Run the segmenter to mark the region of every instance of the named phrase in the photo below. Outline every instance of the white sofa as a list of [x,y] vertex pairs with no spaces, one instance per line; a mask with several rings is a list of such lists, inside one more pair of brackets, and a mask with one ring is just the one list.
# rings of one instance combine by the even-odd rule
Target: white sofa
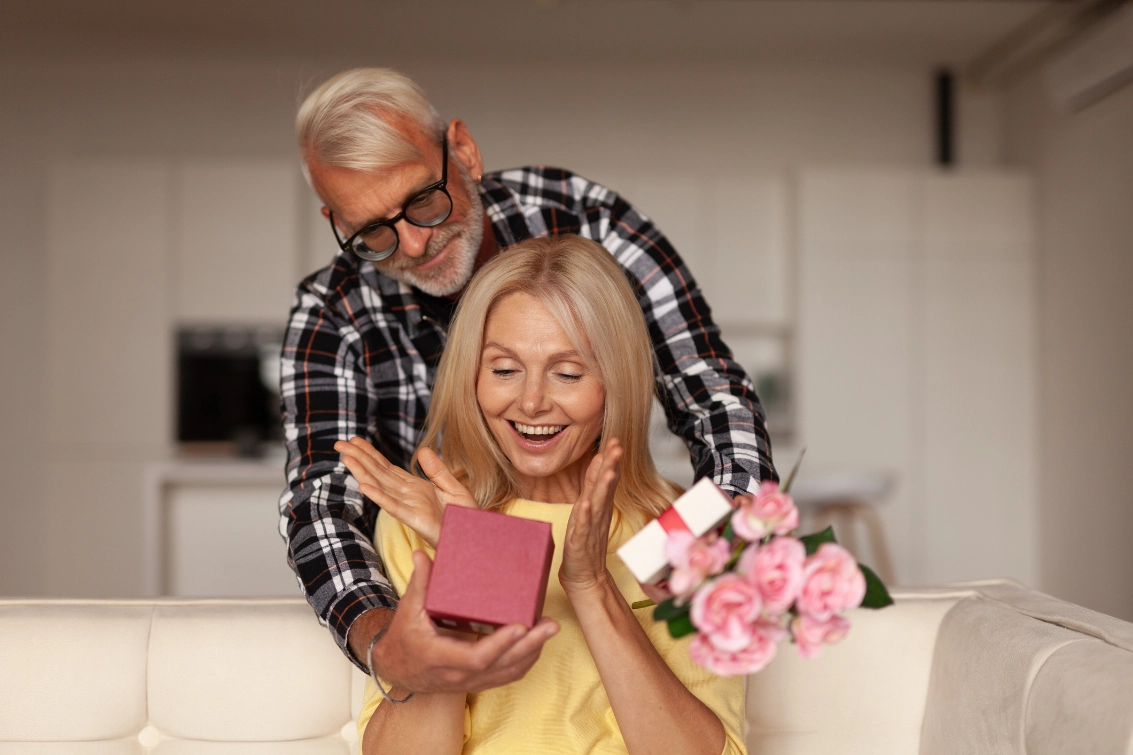
[[[893,592],[898,604],[881,612],[855,611],[851,636],[813,661],[800,661],[790,646],[749,684],[749,748],[752,753],[788,755],[807,753],[924,753],[930,755],[985,753],[1133,753],[1133,625],[1062,602],[1010,582],[999,581]],[[357,746],[353,720],[360,703],[362,676],[350,666],[302,600],[180,600],[118,601],[13,599],[0,601],[0,754],[226,753],[351,753]]]

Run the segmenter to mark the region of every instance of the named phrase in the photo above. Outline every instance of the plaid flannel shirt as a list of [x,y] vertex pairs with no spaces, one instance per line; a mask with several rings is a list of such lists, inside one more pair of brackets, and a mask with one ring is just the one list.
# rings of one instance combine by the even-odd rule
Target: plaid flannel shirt
[[[368,608],[396,606],[398,600],[372,544],[378,509],[362,495],[332,445],[356,435],[367,438],[393,463],[406,468],[424,423],[452,304],[395,281],[342,252],[331,264],[298,284],[282,353],[282,410],[287,453],[287,487],[280,498],[280,532],[288,544],[288,559],[311,605],[350,658],[346,637],[354,620]],[[763,414],[752,383],[723,342],[697,284],[672,246],[651,221],[611,190],[559,168],[534,167],[483,175],[480,194],[501,250],[525,238],[574,233],[601,243],[620,263],[639,298],[657,358],[657,391],[666,409],[669,428],[688,443],[696,478],[709,476],[730,493],[755,491],[762,480],[775,479]]]

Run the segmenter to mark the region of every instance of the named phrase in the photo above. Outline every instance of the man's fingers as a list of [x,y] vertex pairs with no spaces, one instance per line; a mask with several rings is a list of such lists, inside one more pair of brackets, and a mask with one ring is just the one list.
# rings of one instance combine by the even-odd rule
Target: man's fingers
[[426,590],[430,577],[432,562],[425,552],[418,550],[412,554],[414,569],[400,602],[398,610],[407,609],[412,615],[423,611]]
[[542,619],[529,631],[521,625],[509,625],[498,629],[492,634],[478,640],[472,647],[468,659],[473,668],[482,670],[499,669],[511,663],[510,659],[527,657],[533,650],[538,651],[547,640],[559,631],[559,625],[551,619]]
[[508,667],[519,663],[533,654],[536,659],[544,644],[560,630],[560,626],[555,620],[545,616],[529,631],[528,631],[499,657],[496,665],[502,667]]
[[552,619],[544,618],[530,631],[498,658],[491,668],[476,679],[470,691],[480,691],[508,684],[523,678],[540,657],[544,644],[559,631],[559,624]]

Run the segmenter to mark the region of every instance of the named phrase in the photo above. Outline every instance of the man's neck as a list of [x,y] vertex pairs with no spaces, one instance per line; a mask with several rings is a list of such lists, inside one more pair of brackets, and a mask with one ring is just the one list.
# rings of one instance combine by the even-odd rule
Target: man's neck
[[[484,264],[501,252],[491,221],[485,212],[483,218],[483,229],[481,245],[474,263],[473,276]],[[463,294],[464,288],[447,298],[455,301]]]
[[496,238],[493,225],[487,214],[488,213],[484,213],[483,220],[483,230],[481,246],[474,264],[474,273],[479,270],[482,266],[500,252],[499,244]]

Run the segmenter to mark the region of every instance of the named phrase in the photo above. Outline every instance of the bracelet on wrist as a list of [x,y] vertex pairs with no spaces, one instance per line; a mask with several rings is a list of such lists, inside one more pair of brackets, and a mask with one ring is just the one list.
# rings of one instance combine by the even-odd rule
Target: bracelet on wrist
[[370,675],[375,685],[385,700],[391,703],[400,704],[407,702],[413,697],[415,693],[411,692],[405,697],[399,700],[393,698],[378,679],[373,661],[372,653],[375,645],[384,635],[390,627],[386,626],[377,632],[371,639],[368,645],[366,653],[366,661],[369,666],[370,671]]

